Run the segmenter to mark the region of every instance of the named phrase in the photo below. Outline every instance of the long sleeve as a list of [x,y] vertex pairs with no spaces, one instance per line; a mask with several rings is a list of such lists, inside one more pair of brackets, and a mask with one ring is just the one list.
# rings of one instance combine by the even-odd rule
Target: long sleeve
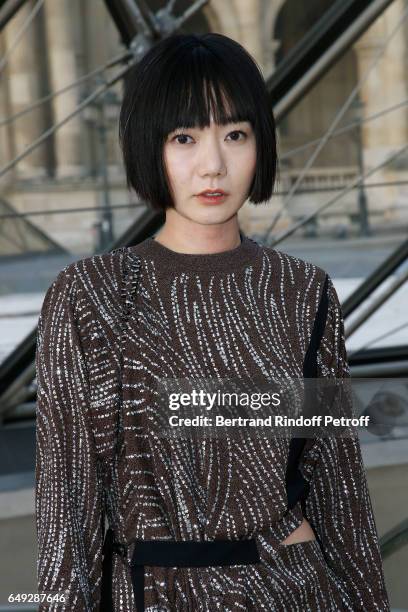
[[[376,526],[362,458],[359,439],[356,432],[355,436],[320,437],[307,441],[306,449],[300,468],[304,476],[310,483],[309,494],[305,502],[304,513],[314,529],[327,563],[336,576],[337,582],[353,603],[353,611],[390,611],[385,584]],[[328,291],[329,300],[326,325],[318,353],[318,377],[350,378],[345,345],[344,326],[340,303],[332,281],[329,276]],[[351,414],[351,400],[345,393],[350,405],[341,407],[343,412]]]
[[74,268],[72,264],[63,269],[46,292],[38,323],[36,355],[35,359],[37,383],[36,442],[36,485],[35,498],[38,547],[37,576],[39,593],[64,594],[65,602],[41,603],[39,611],[95,611],[99,609],[100,587],[102,568],[102,546],[104,519],[103,506],[103,490],[90,418],[89,383],[86,364],[78,330],[80,315]]

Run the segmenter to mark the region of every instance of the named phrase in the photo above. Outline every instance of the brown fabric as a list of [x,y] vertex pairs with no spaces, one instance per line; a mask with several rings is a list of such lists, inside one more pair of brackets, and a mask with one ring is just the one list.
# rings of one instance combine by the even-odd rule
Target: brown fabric
[[[104,515],[119,541],[129,543],[128,562],[132,553],[132,539],[202,540],[256,538],[262,561],[252,566],[193,568],[145,567],[145,603],[147,611],[273,610],[389,610],[374,518],[358,438],[318,438],[308,441],[300,470],[311,486],[304,511],[318,538],[314,543],[280,544],[303,520],[300,502],[288,512],[284,478],[290,440],[283,438],[250,438],[239,443],[229,439],[179,440],[162,439],[148,428],[157,400],[156,385],[159,378],[247,376],[273,378],[277,375],[300,378],[326,273],[323,269],[274,249],[261,246],[244,235],[240,247],[212,255],[177,254],[150,238],[130,249],[84,258],[63,269],[46,293],[39,321],[36,360],[38,391],[37,419],[36,512],[38,539],[38,591],[68,591],[65,605],[40,606],[40,610],[98,611],[100,598]],[[318,355],[318,377],[349,377],[340,304],[330,277],[327,321]],[[135,611],[129,566],[115,554],[113,572],[114,610]],[[130,309],[125,331],[121,328],[122,295],[131,295],[131,272],[137,254],[141,261],[139,284]],[[119,380],[121,334],[125,338],[122,376]]]

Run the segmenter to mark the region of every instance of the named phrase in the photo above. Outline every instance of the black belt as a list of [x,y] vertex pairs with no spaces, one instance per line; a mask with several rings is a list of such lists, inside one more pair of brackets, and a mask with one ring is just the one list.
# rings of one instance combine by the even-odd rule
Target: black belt
[[[255,539],[240,540],[189,541],[159,540],[135,540],[135,545],[130,566],[136,607],[137,612],[144,612],[144,566],[175,567],[198,567],[236,565],[246,565],[261,562]],[[103,573],[100,612],[113,612],[112,587],[112,553],[116,552],[121,555],[126,554],[125,547],[114,542],[112,529],[108,529],[104,544]]]

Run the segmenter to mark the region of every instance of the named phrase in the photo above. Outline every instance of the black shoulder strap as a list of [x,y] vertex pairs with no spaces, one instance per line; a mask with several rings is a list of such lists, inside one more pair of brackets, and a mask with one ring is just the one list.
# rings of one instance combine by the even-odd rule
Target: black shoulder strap
[[317,354],[325,328],[328,309],[328,275],[326,274],[322,293],[317,311],[309,344],[305,357],[303,367],[303,376],[307,378],[315,378],[317,375]]
[[[300,438],[296,437],[291,439],[289,449],[288,460],[286,472],[286,487],[288,502],[288,508],[291,509],[300,499],[302,502],[302,508],[309,489],[309,484],[303,477],[298,468],[300,459],[306,442],[306,438]],[[309,344],[304,360],[303,367],[303,376],[306,378],[315,378],[317,375],[317,355],[321,340],[325,330],[328,308],[328,275],[326,274],[322,293],[316,314]]]

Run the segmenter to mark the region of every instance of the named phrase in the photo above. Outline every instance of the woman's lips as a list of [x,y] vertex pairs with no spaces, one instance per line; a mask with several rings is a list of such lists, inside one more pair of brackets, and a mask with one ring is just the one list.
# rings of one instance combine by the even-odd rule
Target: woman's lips
[[228,194],[224,194],[219,196],[205,196],[204,194],[200,194],[196,196],[202,203],[209,204],[211,205],[220,204],[225,201],[225,200],[228,196]]

